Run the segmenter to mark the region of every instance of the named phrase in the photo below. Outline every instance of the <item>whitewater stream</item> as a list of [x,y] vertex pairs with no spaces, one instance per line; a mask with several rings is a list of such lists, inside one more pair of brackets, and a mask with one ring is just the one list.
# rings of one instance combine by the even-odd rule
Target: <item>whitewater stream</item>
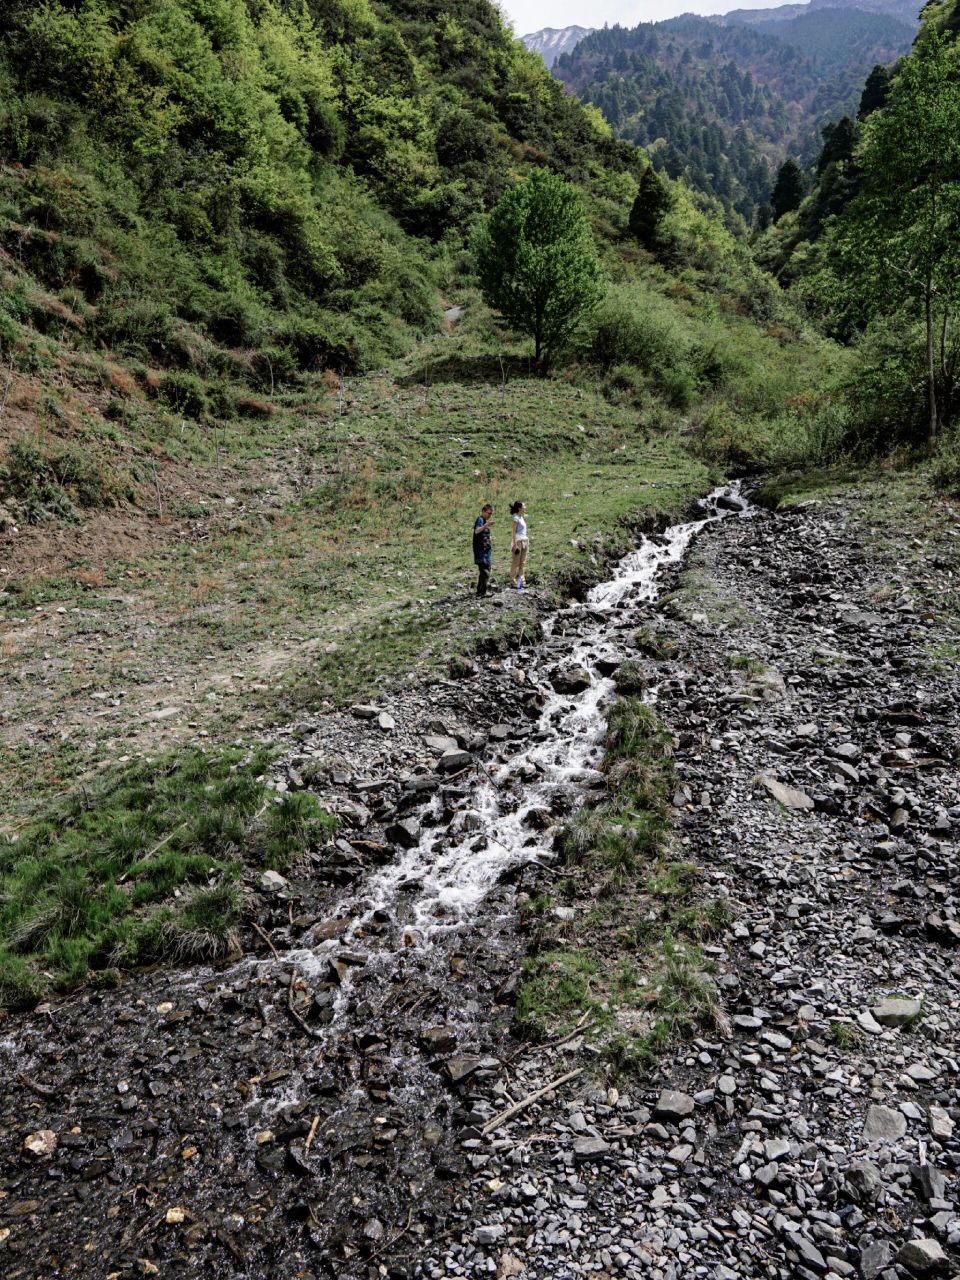
[[[304,1259],[323,1257],[322,1274],[366,1275],[365,1262],[404,1236],[413,1256],[425,1227],[411,1224],[412,1205],[441,1222],[444,1198],[464,1172],[463,1126],[482,1124],[492,1109],[471,1085],[497,1079],[509,1031],[510,997],[523,954],[515,907],[516,884],[553,860],[553,828],[600,788],[606,705],[615,691],[611,677],[628,637],[695,536],[713,521],[753,513],[737,485],[718,489],[701,501],[702,515],[643,539],[582,602],[562,609],[548,624],[542,646],[505,664],[525,682],[531,661],[542,671],[583,666],[589,685],[577,694],[550,693],[519,749],[446,783],[415,814],[420,841],[325,900],[320,928],[273,916],[277,954],[261,952],[227,968],[151,972],[131,979],[116,991],[71,997],[58,1006],[55,1025],[30,1016],[0,1046],[8,1071],[58,1085],[43,1123],[58,1132],[75,1124],[102,1144],[92,1164],[79,1149],[71,1162],[80,1180],[97,1176],[103,1211],[116,1204],[119,1226],[103,1238],[103,1275],[143,1248],[158,1206],[171,1202],[189,1212],[191,1254],[225,1276],[305,1274]],[[34,1188],[50,1250],[85,1238],[84,1195],[48,1182]],[[168,1258],[166,1239],[157,1237],[155,1257]]]

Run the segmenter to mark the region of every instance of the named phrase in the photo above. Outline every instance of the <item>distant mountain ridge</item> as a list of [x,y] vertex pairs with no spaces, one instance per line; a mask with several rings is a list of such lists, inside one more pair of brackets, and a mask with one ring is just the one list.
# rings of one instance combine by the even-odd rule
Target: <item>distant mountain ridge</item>
[[522,36],[521,40],[528,49],[541,55],[548,68],[553,66],[558,57],[573,50],[584,37],[592,33],[595,29],[574,25],[560,29],[548,27]]
[[748,25],[786,22],[825,9],[852,9],[893,18],[916,29],[919,24],[919,13],[922,6],[915,0],[809,0],[805,3],[790,3],[766,9],[735,9],[724,14],[710,15],[709,20],[719,25],[741,24]]
[[731,13],[720,19],[689,14],[657,23],[642,23],[632,29],[616,26],[592,31],[556,60],[552,71],[573,93],[602,112],[618,136],[646,149],[657,168],[687,181],[750,220],[757,205],[767,202],[776,168],[790,153],[811,164],[820,149],[820,130],[827,123],[855,113],[866,77],[874,65],[892,63],[910,50],[918,24],[865,6],[903,7],[909,0],[814,0],[811,4],[781,6],[780,10],[739,12],[751,15],[741,22]]

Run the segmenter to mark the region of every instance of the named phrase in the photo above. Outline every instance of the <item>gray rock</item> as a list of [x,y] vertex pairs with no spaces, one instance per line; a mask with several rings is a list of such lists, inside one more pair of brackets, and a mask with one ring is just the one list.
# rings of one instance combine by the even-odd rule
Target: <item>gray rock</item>
[[875,1280],[889,1266],[892,1256],[890,1246],[885,1241],[871,1240],[866,1242],[861,1238],[860,1247],[860,1273],[864,1280]]
[[505,1233],[505,1228],[499,1224],[491,1224],[477,1227],[474,1234],[476,1243],[485,1246],[493,1245],[502,1239]]
[[917,1179],[923,1197],[928,1201],[943,1201],[946,1196],[946,1176],[931,1164],[927,1163],[920,1166],[917,1172]]
[[931,1105],[928,1110],[928,1116],[930,1132],[932,1136],[940,1141],[950,1140],[954,1131],[954,1124],[946,1109],[936,1105]]
[[788,1247],[793,1249],[797,1253],[802,1264],[812,1270],[822,1274],[828,1270],[827,1264],[820,1250],[810,1241],[800,1234],[791,1234],[787,1239]]
[[437,767],[441,773],[455,773],[471,765],[473,758],[469,752],[456,749],[450,749],[441,754]]
[[812,798],[802,791],[782,783],[770,775],[762,774],[758,778],[759,783],[778,803],[791,810],[809,810],[814,808],[814,802]]
[[882,1105],[873,1105],[868,1108],[863,1130],[863,1138],[871,1143],[895,1141],[905,1136],[907,1124],[905,1116],[900,1112]]
[[694,1112],[696,1104],[693,1098],[685,1093],[669,1090],[663,1090],[660,1095],[654,1109],[654,1118],[672,1120],[680,1120],[690,1115]]
[[923,1276],[936,1274],[945,1270],[949,1260],[939,1243],[935,1239],[923,1238],[909,1242],[901,1248],[897,1255],[897,1262],[915,1275]]
[[268,870],[263,872],[260,878],[260,886],[263,891],[269,893],[279,893],[288,887],[289,882],[284,876],[274,870]]
[[912,999],[891,997],[884,1000],[879,1004],[873,1007],[870,1011],[876,1022],[885,1027],[900,1027],[918,1018],[922,1009],[922,1002],[917,999]]
[[870,1162],[863,1160],[858,1160],[851,1163],[846,1175],[846,1182],[847,1188],[853,1198],[862,1204],[871,1204],[876,1202],[880,1197],[883,1187],[882,1179],[878,1168]]
[[573,1146],[573,1153],[576,1161],[587,1161],[601,1159],[611,1151],[611,1146],[603,1138],[588,1136],[582,1136],[575,1140]]

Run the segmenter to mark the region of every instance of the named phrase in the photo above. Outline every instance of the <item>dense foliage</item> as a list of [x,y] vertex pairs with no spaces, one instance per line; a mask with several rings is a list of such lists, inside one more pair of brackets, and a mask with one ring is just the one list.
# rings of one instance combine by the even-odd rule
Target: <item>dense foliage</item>
[[[357,0],[55,0],[43,5],[12,0],[0,18],[0,247],[57,298],[94,342],[153,361],[245,375],[266,384],[319,364],[349,367],[379,362],[437,324],[436,288],[447,246],[524,171],[543,164],[580,183],[601,171],[628,169],[634,160],[509,34],[495,9],[483,0],[379,4]],[[30,299],[9,280],[0,333],[29,311]]]
[[956,4],[929,5],[913,52],[888,74],[875,68],[864,90],[856,123],[847,118],[824,131],[824,147],[816,168],[817,184],[795,212],[789,212],[756,243],[757,257],[787,282],[824,329],[854,346],[856,358],[846,391],[850,409],[849,446],[871,452],[923,443],[953,456],[960,370],[960,285],[960,50]]
[[647,149],[658,169],[715,196],[750,221],[756,205],[769,199],[775,166],[789,153],[806,155],[815,147],[816,129],[845,111],[851,111],[870,65],[891,60],[909,48],[913,29],[890,17],[851,9],[819,9],[792,20],[749,26],[730,21],[725,25],[690,15],[660,23],[644,23],[631,30],[619,27],[595,31],[557,61],[554,72],[585,101],[598,106],[619,135]]

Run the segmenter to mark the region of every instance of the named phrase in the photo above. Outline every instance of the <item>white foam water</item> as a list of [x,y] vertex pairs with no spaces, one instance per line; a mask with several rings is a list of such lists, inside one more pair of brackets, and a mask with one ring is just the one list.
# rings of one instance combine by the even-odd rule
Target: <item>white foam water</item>
[[[557,790],[584,787],[597,778],[605,730],[603,708],[613,694],[614,682],[593,672],[592,684],[577,696],[550,694],[530,743],[504,762],[481,773],[469,809],[456,815],[451,829],[426,827],[422,840],[366,883],[365,896],[370,908],[358,925],[378,911],[390,910],[400,894],[412,890],[407,912],[409,940],[420,945],[466,919],[508,870],[522,863],[549,857],[524,820],[532,810],[548,808]],[[701,518],[669,527],[663,534],[648,538],[619,562],[612,578],[595,587],[579,610],[583,616],[577,643],[563,663],[592,667],[592,655],[602,646],[611,621],[623,608],[656,599],[664,569],[681,561],[693,538],[708,524],[732,515],[747,516],[754,511],[735,484],[719,488],[699,502],[704,512]],[[507,780],[530,776],[519,797]]]

